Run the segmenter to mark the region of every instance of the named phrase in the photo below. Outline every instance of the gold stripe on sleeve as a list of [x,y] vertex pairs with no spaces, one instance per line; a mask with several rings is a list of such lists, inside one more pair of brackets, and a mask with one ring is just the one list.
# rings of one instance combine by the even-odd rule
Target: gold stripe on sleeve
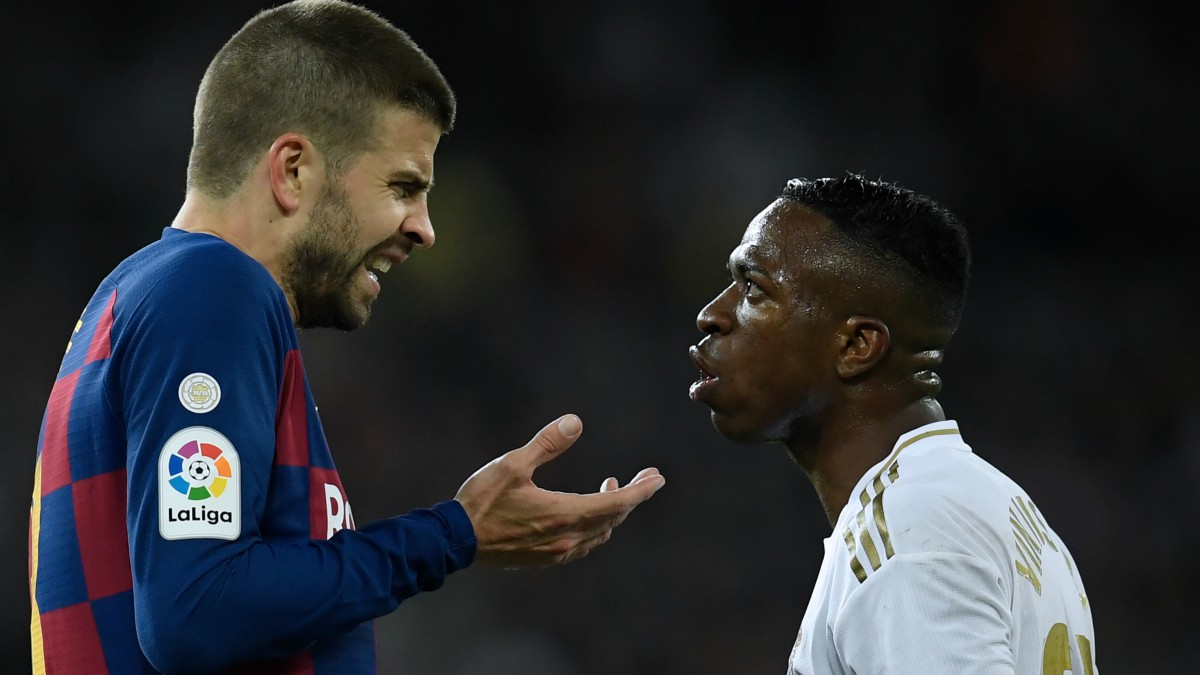
[[881,564],[877,549],[869,531],[866,526],[865,509],[859,511],[855,520],[859,530],[859,540],[867,557],[873,571],[878,570]]
[[[861,548],[873,572],[878,570],[883,562],[895,555],[887,522],[883,499],[886,488],[897,480],[899,475],[898,459],[894,459],[886,474],[889,480],[884,484],[882,471],[874,480],[875,495],[873,499],[868,499],[856,515],[853,527],[847,527],[844,532],[844,537],[851,556],[851,568],[861,583],[866,580],[867,572],[857,556],[857,550]],[[867,512],[868,504],[883,547],[883,559],[871,531],[868,529]],[[867,498],[868,491],[864,489],[862,497]],[[855,540],[854,530],[858,531],[857,543]]]
[[874,519],[884,545],[886,558],[890,559],[894,554],[883,506],[883,500],[884,496],[883,491],[880,491],[873,501],[873,511]]
[[[882,467],[861,491],[859,497],[861,508],[856,517],[855,525],[859,532],[857,546],[853,527],[848,526],[842,533],[850,555],[850,566],[857,579],[863,583],[868,574],[857,556],[857,550],[860,545],[873,571],[878,570],[884,561],[895,555],[884,509],[883,494],[888,486],[895,483],[899,477],[899,454],[908,447],[919,441],[936,436],[961,435],[957,429],[936,429],[912,436],[896,447],[883,463]],[[884,558],[880,558],[878,549],[867,526],[866,512],[869,505],[883,546]]]
[[865,582],[867,575],[856,555],[856,548],[852,530],[848,527],[844,531],[844,539],[850,555],[850,565],[851,569],[860,583]]

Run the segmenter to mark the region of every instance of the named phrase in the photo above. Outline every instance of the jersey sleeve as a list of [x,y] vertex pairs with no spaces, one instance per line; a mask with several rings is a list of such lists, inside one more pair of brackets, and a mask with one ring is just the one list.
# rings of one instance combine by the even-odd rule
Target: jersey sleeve
[[1015,665],[1008,634],[1009,610],[1000,573],[985,561],[962,553],[898,553],[873,573],[846,600],[833,637],[847,670],[861,675],[881,675],[887,673],[920,673],[932,675],[997,675],[1014,673]]
[[[171,266],[151,291],[117,300],[119,332],[114,332],[113,374],[108,397],[126,421],[128,496],[127,520],[138,640],[151,663],[162,672],[214,672],[244,661],[288,656],[395,609],[404,598],[439,587],[447,575],[470,564],[475,551],[474,533],[462,506],[452,501],[352,530],[342,530],[330,539],[282,543],[264,538],[266,508],[273,470],[276,417],[286,353],[293,338],[288,307],[267,272],[234,250]],[[221,536],[177,536],[163,529],[163,499],[178,499],[166,479],[182,475],[172,461],[171,438],[197,428],[228,445],[221,456],[237,456],[237,474],[226,478],[220,490],[240,490],[239,514],[219,526]],[[181,384],[199,374],[220,386],[220,401],[208,411],[186,405],[180,393]]]

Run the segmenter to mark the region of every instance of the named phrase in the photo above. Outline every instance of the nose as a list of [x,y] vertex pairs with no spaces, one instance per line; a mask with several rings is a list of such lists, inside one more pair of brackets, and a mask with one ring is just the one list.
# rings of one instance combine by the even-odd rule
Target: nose
[[733,286],[731,285],[712,300],[701,310],[697,317],[697,326],[700,331],[706,334],[727,334],[731,331],[734,321],[732,313],[725,307],[727,298]]
[[411,241],[414,248],[428,248],[434,245],[435,239],[435,233],[430,218],[427,204],[422,199],[422,203],[407,214],[401,226],[401,234]]

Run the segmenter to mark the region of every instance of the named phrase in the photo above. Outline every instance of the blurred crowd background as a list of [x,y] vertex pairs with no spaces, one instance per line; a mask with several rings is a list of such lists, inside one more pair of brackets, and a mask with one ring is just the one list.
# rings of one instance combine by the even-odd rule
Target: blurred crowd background
[[[1022,483],[1074,553],[1094,609],[1098,666],[1106,673],[1179,673],[1194,648],[1200,471],[1200,327],[1193,237],[1200,60],[1193,25],[1179,18],[1183,4],[1078,2],[412,2],[370,2],[370,6],[411,34],[441,67],[461,101],[458,126],[439,148],[432,208],[438,243],[387,276],[371,325],[355,334],[304,333],[305,364],[359,524],[451,497],[468,474],[563,412],[580,413],[586,428],[580,443],[536,476],[548,488],[591,492],[609,473],[627,479],[645,465],[660,466],[670,483],[585,561],[545,571],[469,570],[378,623],[381,673],[589,675],[782,674],[820,562],[828,525],[808,480],[779,447],[734,445],[715,434],[704,408],[687,400],[696,312],[725,284],[724,261],[747,223],[791,179],[860,171],[928,193],[961,215],[970,228],[976,264],[964,321],[944,367],[944,405],[978,453]],[[0,354],[0,499],[4,516],[0,531],[0,672],[28,672],[27,514],[40,417],[71,328],[97,283],[121,259],[158,237],[182,203],[194,91],[211,56],[261,2],[0,2]]]

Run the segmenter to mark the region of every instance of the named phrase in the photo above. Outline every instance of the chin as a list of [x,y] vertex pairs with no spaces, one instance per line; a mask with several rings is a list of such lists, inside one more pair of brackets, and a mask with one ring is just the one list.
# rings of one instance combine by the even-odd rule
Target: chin
[[711,414],[712,424],[721,435],[732,441],[742,443],[763,443],[771,441],[760,427],[748,422],[714,410]]
[[350,331],[357,330],[364,327],[368,322],[370,318],[371,310],[369,305],[361,307],[355,307],[354,311],[350,311],[339,313],[334,327],[343,331]]

